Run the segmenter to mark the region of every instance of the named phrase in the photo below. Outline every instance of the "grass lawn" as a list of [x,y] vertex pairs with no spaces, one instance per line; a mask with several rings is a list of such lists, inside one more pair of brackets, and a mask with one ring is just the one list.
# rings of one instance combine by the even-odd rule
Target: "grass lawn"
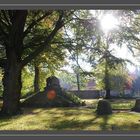
[[[13,118],[6,118],[0,119],[0,130],[140,130],[140,113],[136,113],[127,111],[115,111],[112,115],[104,116],[97,116],[95,112],[95,109],[91,108],[79,107],[75,107],[71,108],[50,108],[46,109],[38,108],[39,109],[33,108],[25,108],[24,110],[24,114],[12,117]],[[121,107],[127,108],[131,106],[129,105],[134,103],[134,101],[124,101],[123,103],[116,100],[112,102],[112,106],[115,108],[117,104]],[[87,100],[85,101],[89,104],[96,104],[97,100]]]
[[[134,107],[135,101],[134,99],[126,99],[128,100],[124,99],[111,99],[110,101],[111,105],[114,110],[117,109],[115,110],[120,109],[125,110],[129,110]],[[87,102],[85,103],[88,105],[93,108],[96,108],[97,107],[98,99],[88,99],[83,101]]]

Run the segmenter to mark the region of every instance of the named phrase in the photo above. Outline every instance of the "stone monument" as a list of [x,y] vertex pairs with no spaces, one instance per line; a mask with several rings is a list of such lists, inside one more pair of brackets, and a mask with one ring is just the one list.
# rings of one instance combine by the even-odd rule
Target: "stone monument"
[[140,112],[140,99],[136,99],[135,105],[133,109],[132,107],[132,111]]
[[41,92],[34,94],[26,99],[22,104],[23,107],[46,107],[44,108],[49,107],[66,107],[79,106],[81,105],[81,101],[77,96],[68,94],[66,91],[62,90],[61,85],[60,87],[59,79],[57,77],[53,76],[46,78],[46,87],[45,87],[43,92]]
[[110,102],[107,100],[99,100],[96,112],[97,112],[98,115],[107,115],[112,114],[112,110]]
[[45,91],[48,92],[50,90],[55,90],[56,93],[60,95],[62,94],[62,89],[60,85],[59,79],[57,77],[53,76],[49,77],[46,79],[46,84]]

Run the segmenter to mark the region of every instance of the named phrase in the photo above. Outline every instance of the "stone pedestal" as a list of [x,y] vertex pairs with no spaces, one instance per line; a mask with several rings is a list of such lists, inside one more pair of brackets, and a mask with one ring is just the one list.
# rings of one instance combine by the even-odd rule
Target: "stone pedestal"
[[136,99],[135,105],[133,109],[132,107],[132,111],[140,112],[140,99]]
[[112,110],[110,102],[106,100],[101,100],[98,102],[97,111],[96,109],[97,115],[107,115],[112,114]]
[[23,107],[37,107],[41,108],[44,107],[42,108],[53,107],[67,107],[80,106],[82,104],[80,99],[75,96],[76,95],[71,95],[66,92],[63,90],[62,89],[60,85],[59,80],[57,77],[53,76],[52,76],[48,78],[47,77],[46,83],[46,87],[45,87],[43,92],[40,92],[33,95],[25,100],[22,104]]
[[58,94],[61,94],[62,92],[62,91],[59,80],[57,77],[53,76],[49,77],[46,79],[46,85],[45,90],[46,92],[50,90],[56,90],[54,91]]

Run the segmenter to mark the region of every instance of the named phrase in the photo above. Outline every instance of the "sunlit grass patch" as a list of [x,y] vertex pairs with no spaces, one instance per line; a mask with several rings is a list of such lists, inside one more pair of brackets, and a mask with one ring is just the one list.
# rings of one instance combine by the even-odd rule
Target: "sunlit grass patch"
[[[129,100],[122,99],[111,99],[113,100],[109,100],[111,104],[113,110],[114,109],[132,109],[134,107],[135,101],[134,99],[130,99],[132,100],[128,99]],[[97,106],[97,104],[99,100],[97,99],[87,99],[85,100],[87,104],[88,105],[89,105],[94,108],[98,107]]]
[[97,116],[94,110],[93,109],[85,108],[79,108],[76,107],[72,108],[54,108],[44,109],[40,108],[36,109],[34,108],[27,109],[26,107],[24,114],[12,117],[13,118],[6,118],[0,119],[0,130],[140,130],[140,114],[138,113],[124,112],[116,112],[111,115],[105,116]]

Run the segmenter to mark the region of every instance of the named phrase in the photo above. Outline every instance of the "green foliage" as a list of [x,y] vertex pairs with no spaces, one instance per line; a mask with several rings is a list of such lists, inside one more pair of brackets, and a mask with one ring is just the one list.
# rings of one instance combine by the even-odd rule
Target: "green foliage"
[[34,75],[34,74],[32,70],[31,70],[29,66],[25,67],[22,71],[22,89],[21,93],[22,91],[22,96],[23,96],[30,92],[33,92],[33,81],[34,77],[33,79]]
[[[40,90],[44,90],[44,88],[46,85],[46,79],[47,77],[55,74],[57,70],[61,68],[65,63],[64,59],[65,57],[65,50],[62,49],[57,42],[62,42],[63,40],[62,35],[63,37],[63,33],[64,32],[60,31],[54,37],[49,47],[48,47],[34,59],[30,62],[30,67],[37,67],[39,71],[38,80]],[[27,51],[32,52],[34,49],[34,47],[38,48],[42,46],[43,42],[48,35],[51,31],[51,28],[53,28],[55,20],[58,18],[58,14],[55,10],[52,15],[47,18],[43,19],[37,27],[31,32],[32,34],[25,38],[26,45],[27,44],[32,46],[32,48],[27,50]],[[34,76],[36,74],[35,72]]]
[[45,52],[43,53],[34,60],[33,65],[38,67],[39,71],[39,86],[42,91],[45,86],[46,84],[46,78],[48,77],[56,74],[57,70],[59,70],[65,63],[64,59],[65,55],[64,51],[58,48],[54,48],[49,51],[51,52]]
[[[109,69],[108,74],[109,72],[109,76],[108,79],[109,77],[110,88],[111,90],[115,90],[121,93],[125,92],[124,91],[124,87],[126,83],[126,82],[131,81],[131,77],[129,75],[127,70],[121,65],[119,65],[114,68],[116,69]],[[105,69],[104,65],[106,64],[102,63],[99,65],[98,65],[94,71],[95,75],[94,73],[96,83],[97,85],[97,89],[104,89],[105,87],[104,79],[105,75]]]
[[[77,89],[77,83],[76,74],[75,73],[71,73],[66,71],[59,71],[61,72],[57,72],[56,74],[62,82],[62,85],[64,88],[67,84],[68,86],[68,88],[71,89],[72,88]],[[79,80],[80,88],[83,89],[85,88],[87,80],[88,80],[86,76],[81,74],[80,75]]]
[[116,43],[117,41],[119,45],[125,44],[132,53],[136,55],[138,50],[140,49],[139,47],[140,45],[140,40],[139,36],[140,28],[139,29],[140,25],[140,11],[138,10],[134,10],[132,11],[128,10],[124,10],[119,12],[120,13],[120,17],[122,17],[120,23],[120,28],[119,26],[120,30],[117,32],[116,37]]
[[81,99],[74,94],[75,93],[69,93],[67,92],[65,93],[66,97],[67,98],[74,103],[78,105],[82,105],[82,103]]
[[75,87],[76,85],[76,78],[74,74],[66,72],[67,71],[62,71],[61,73],[61,71],[57,73],[57,77],[61,80],[63,81],[62,86],[65,86],[65,82],[66,83],[69,85],[71,85],[71,87]]
[[85,70],[81,67],[79,62],[82,60],[82,61],[86,61],[86,60],[85,56],[83,59],[82,55],[87,51],[87,46],[91,45],[92,36],[94,35],[93,27],[94,19],[90,18],[92,17],[89,11],[87,10],[77,10],[73,15],[73,19],[75,19],[71,21],[65,26],[64,27],[64,42],[63,46],[68,50],[68,57],[71,62],[72,59],[72,64],[71,68],[73,69],[75,75],[76,81],[75,79],[77,86],[78,91],[86,85],[83,84],[86,80],[85,76],[82,75],[84,74],[81,74],[85,72]]
[[[115,89],[115,88],[120,91],[121,89],[121,92],[124,87],[124,82],[126,82],[126,78],[123,72],[117,73],[119,69],[119,72],[121,71],[121,69],[125,70],[126,62],[128,62],[128,60],[116,57],[114,54],[114,50],[112,48],[111,50],[111,45],[115,42],[116,38],[116,33],[117,31],[107,33],[107,34],[102,31],[101,29],[96,26],[96,30],[95,31],[96,33],[94,37],[93,43],[90,49],[89,48],[90,52],[88,52],[88,61],[92,66],[94,69],[94,76],[96,80],[97,85],[97,89],[102,89],[106,90]],[[127,73],[126,71],[125,75]],[[98,21],[97,24],[98,26]],[[125,79],[125,80],[121,80],[124,79]],[[119,81],[119,85],[118,83]],[[121,82],[123,83],[120,83]],[[121,86],[123,87],[120,87]]]
[[115,68],[117,69],[110,71],[111,86],[111,89],[113,89],[121,93],[125,92],[124,91],[125,85],[128,83],[132,83],[132,79],[133,80],[131,76],[129,74],[128,70],[125,70],[127,69],[119,65],[119,66]]

